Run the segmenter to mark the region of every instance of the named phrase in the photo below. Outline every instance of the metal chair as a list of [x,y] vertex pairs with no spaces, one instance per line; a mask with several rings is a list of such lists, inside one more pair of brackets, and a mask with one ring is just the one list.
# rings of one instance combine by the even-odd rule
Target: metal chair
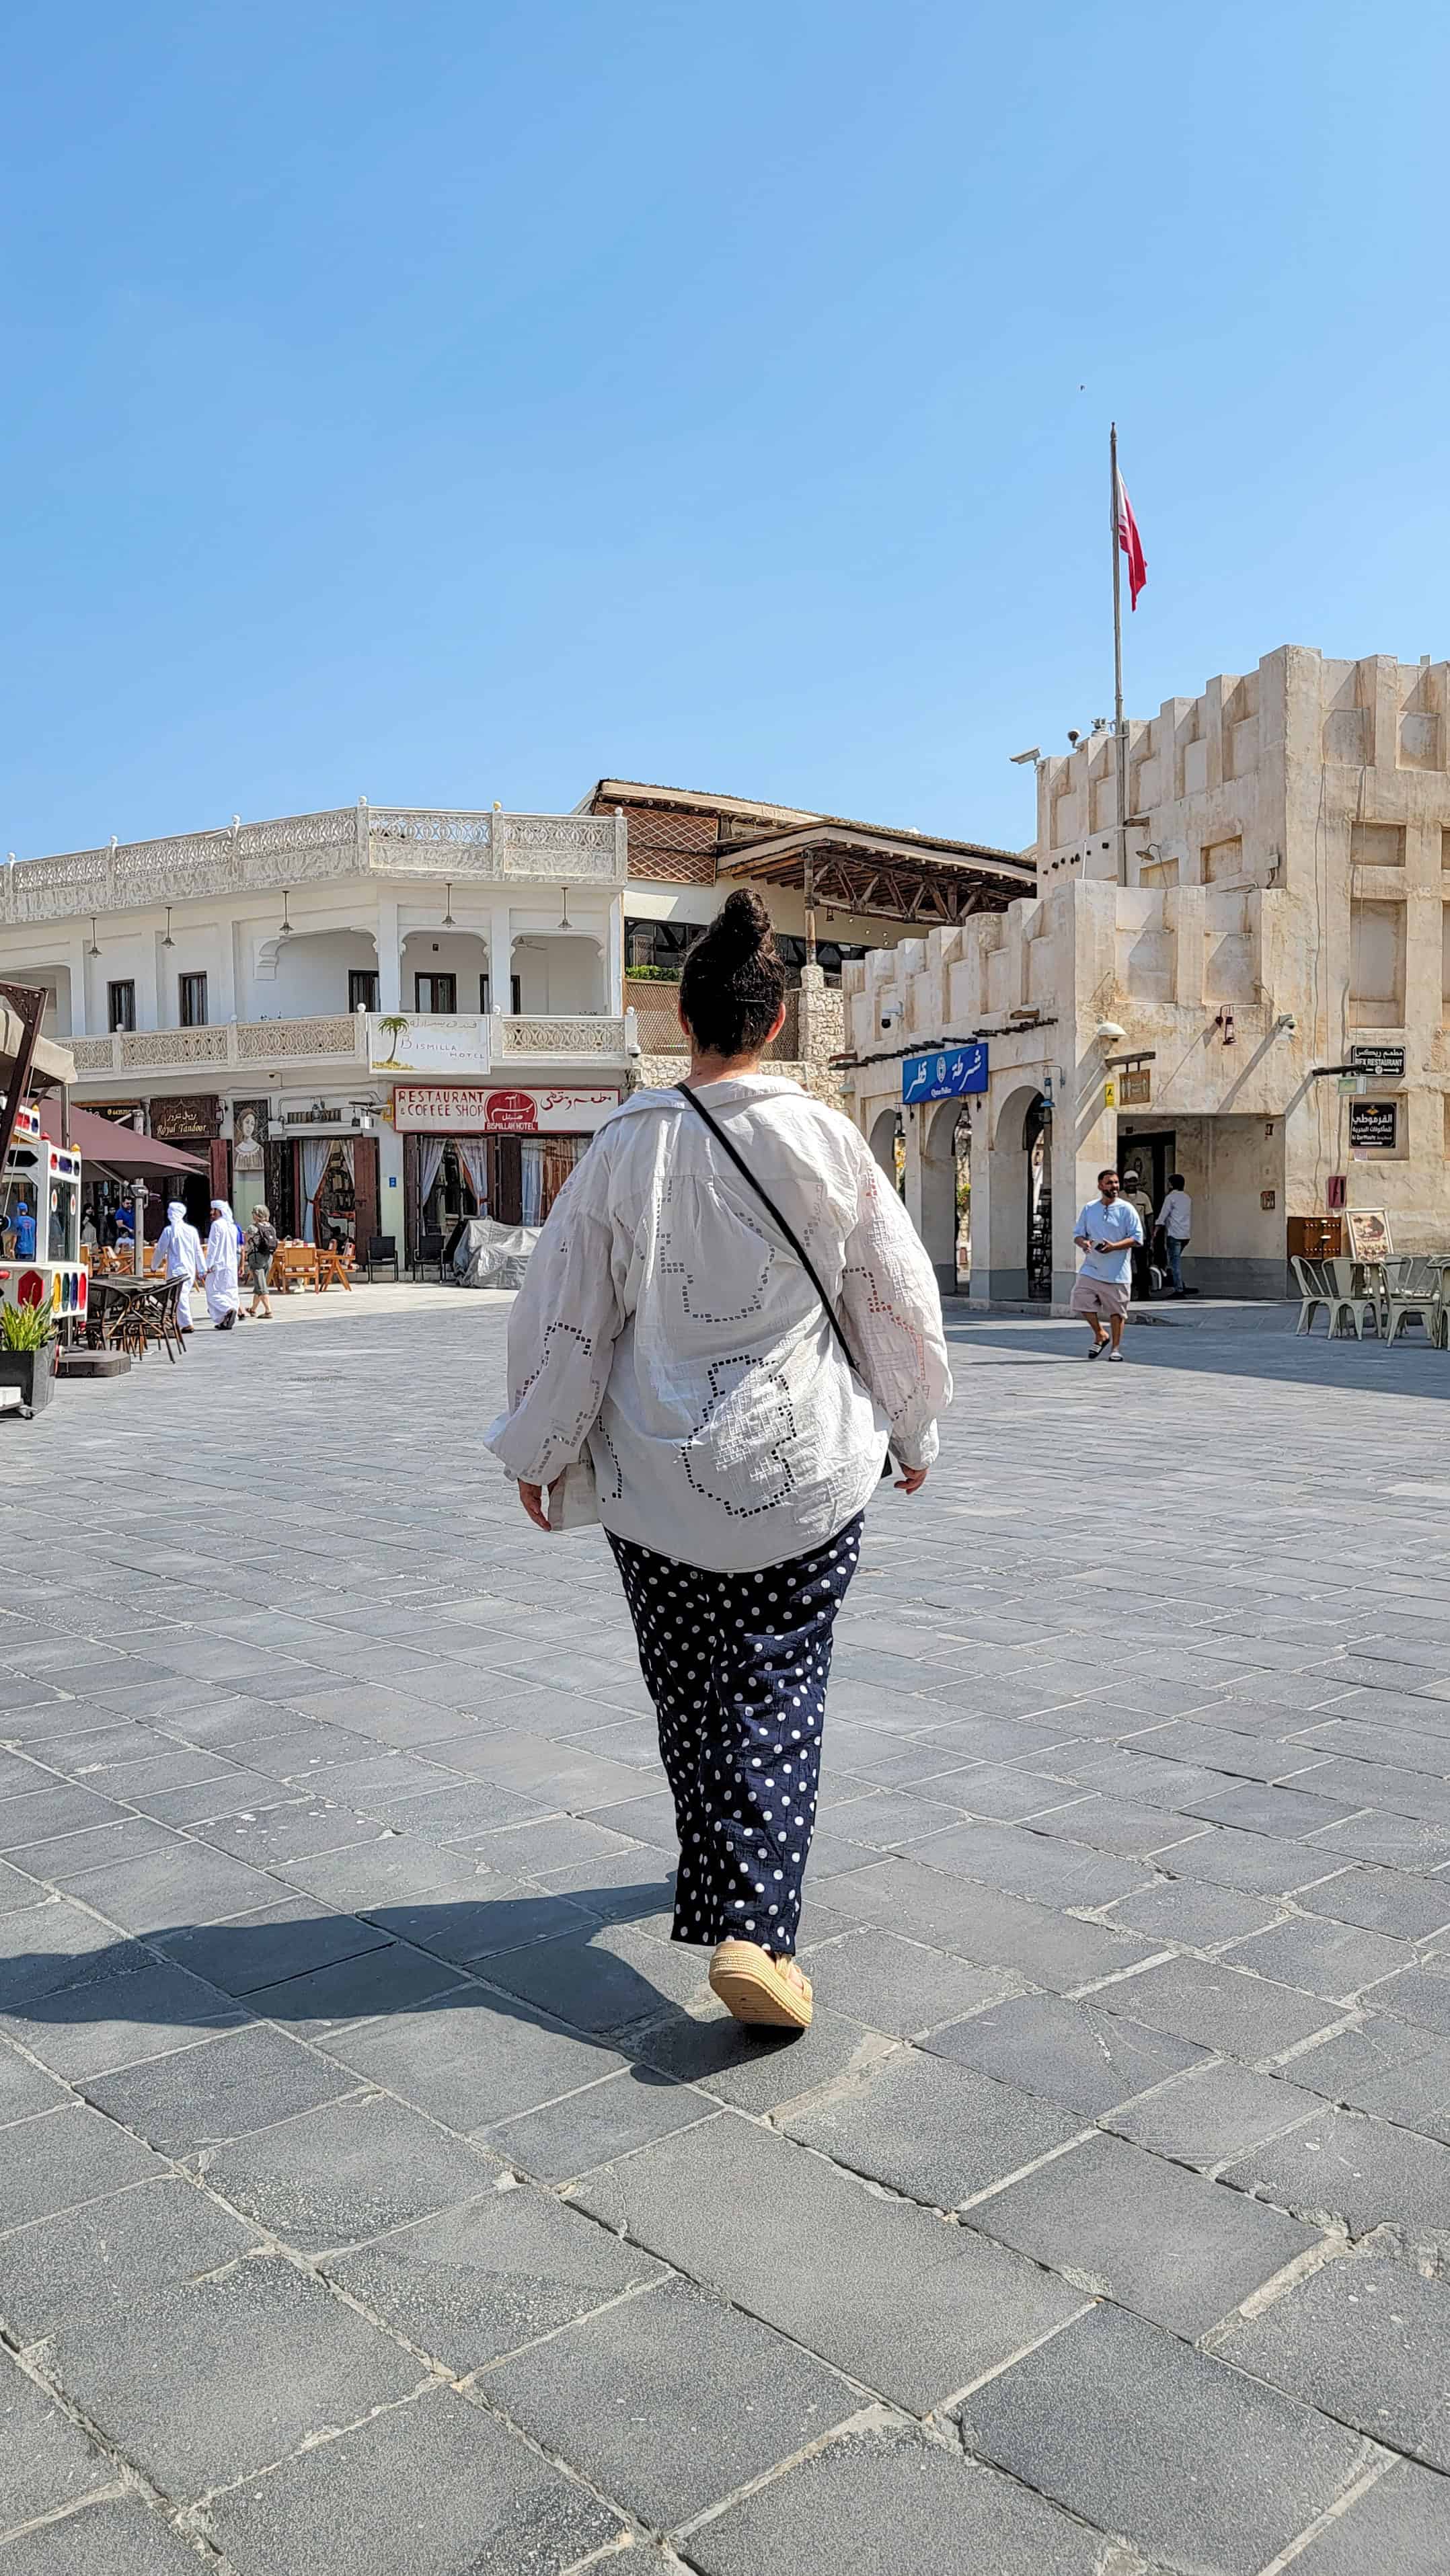
[[1315,1314],[1321,1305],[1326,1313],[1328,1333],[1333,1334],[1339,1296],[1327,1262],[1291,1255],[1291,1264],[1300,1293],[1301,1306],[1295,1334],[1304,1335],[1312,1331]]
[[1336,1310],[1330,1326],[1331,1333],[1338,1332],[1347,1316],[1357,1339],[1363,1339],[1366,1318],[1373,1319],[1377,1336],[1384,1333],[1383,1307],[1384,1290],[1373,1269],[1348,1258],[1330,1258],[1322,1264],[1331,1282],[1336,1302]]
[[440,1284],[443,1280],[444,1262],[444,1237],[441,1230],[424,1232],[420,1237],[415,1250],[411,1267],[415,1278],[421,1268],[436,1269]]
[[395,1281],[400,1277],[395,1238],[389,1235],[373,1235],[368,1238],[366,1263],[369,1281],[373,1281],[376,1269],[390,1267]]
[[1397,1278],[1387,1277],[1381,1297],[1381,1334],[1388,1345],[1395,1343],[1403,1324],[1419,1321],[1427,1340],[1440,1345],[1445,1333],[1444,1276],[1446,1265],[1431,1257],[1421,1256],[1401,1262]]

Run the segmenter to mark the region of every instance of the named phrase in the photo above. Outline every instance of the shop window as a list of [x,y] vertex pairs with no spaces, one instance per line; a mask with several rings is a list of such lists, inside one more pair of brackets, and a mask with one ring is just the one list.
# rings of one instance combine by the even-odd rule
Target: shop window
[[626,973],[671,980],[678,977],[690,948],[700,936],[704,925],[683,922],[625,919],[625,951]]
[[415,973],[414,1011],[420,1014],[455,1014],[457,1009],[456,988],[456,975],[452,973],[420,973]]
[[185,974],[179,977],[179,1024],[183,1027],[198,1027],[206,1025],[208,1020],[207,995],[207,977],[204,972]]
[[370,1013],[378,1013],[380,1006],[378,970],[354,969],[348,972],[348,1007],[353,1013],[360,1009]]
[[133,979],[112,980],[108,984],[108,1022],[111,1033],[133,1032],[136,1026],[135,1005],[135,984]]
[[[862,960],[868,953],[864,945],[844,943],[827,938],[816,940],[816,962],[823,971],[828,986],[840,985],[842,962]],[[776,932],[775,946],[790,978],[797,979],[807,960],[806,940],[801,936]]]

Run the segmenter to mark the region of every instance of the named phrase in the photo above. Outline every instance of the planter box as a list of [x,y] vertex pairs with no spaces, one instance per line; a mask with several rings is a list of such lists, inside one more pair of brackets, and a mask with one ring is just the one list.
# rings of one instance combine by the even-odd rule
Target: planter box
[[18,1388],[22,1402],[33,1413],[49,1404],[54,1390],[58,1343],[53,1339],[36,1352],[17,1352],[0,1349],[0,1386]]

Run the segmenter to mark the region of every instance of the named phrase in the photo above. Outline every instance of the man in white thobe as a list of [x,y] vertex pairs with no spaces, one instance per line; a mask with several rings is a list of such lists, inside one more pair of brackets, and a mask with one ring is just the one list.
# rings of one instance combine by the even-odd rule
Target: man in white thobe
[[238,1228],[229,1204],[223,1198],[212,1198],[213,1219],[205,1251],[207,1305],[213,1325],[219,1330],[230,1330],[235,1324],[239,1309]]
[[183,1280],[176,1317],[183,1333],[193,1330],[190,1302],[191,1287],[202,1282],[204,1275],[203,1249],[198,1231],[188,1221],[184,1204],[179,1200],[168,1203],[168,1222],[158,1241],[158,1254],[165,1263],[167,1278]]

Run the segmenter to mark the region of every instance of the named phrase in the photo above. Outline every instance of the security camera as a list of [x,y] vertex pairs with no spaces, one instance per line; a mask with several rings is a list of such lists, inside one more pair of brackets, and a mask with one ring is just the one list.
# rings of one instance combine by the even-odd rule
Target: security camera
[[1291,1035],[1297,1032],[1297,1021],[1294,1013],[1281,1013],[1275,1023],[1278,1034]]
[[888,1030],[898,1022],[901,1016],[901,1006],[899,1002],[890,1002],[883,1006],[880,1016],[880,1025],[883,1030]]
[[1069,729],[1066,737],[1075,750],[1080,738],[1078,729]]
[[1098,1041],[1109,1043],[1125,1040],[1127,1035],[1126,1028],[1110,1019],[1104,1018],[1097,1025],[1093,1034]]
[[1009,756],[1013,765],[1024,765],[1037,762],[1042,757],[1040,747],[1034,747],[1014,755]]

